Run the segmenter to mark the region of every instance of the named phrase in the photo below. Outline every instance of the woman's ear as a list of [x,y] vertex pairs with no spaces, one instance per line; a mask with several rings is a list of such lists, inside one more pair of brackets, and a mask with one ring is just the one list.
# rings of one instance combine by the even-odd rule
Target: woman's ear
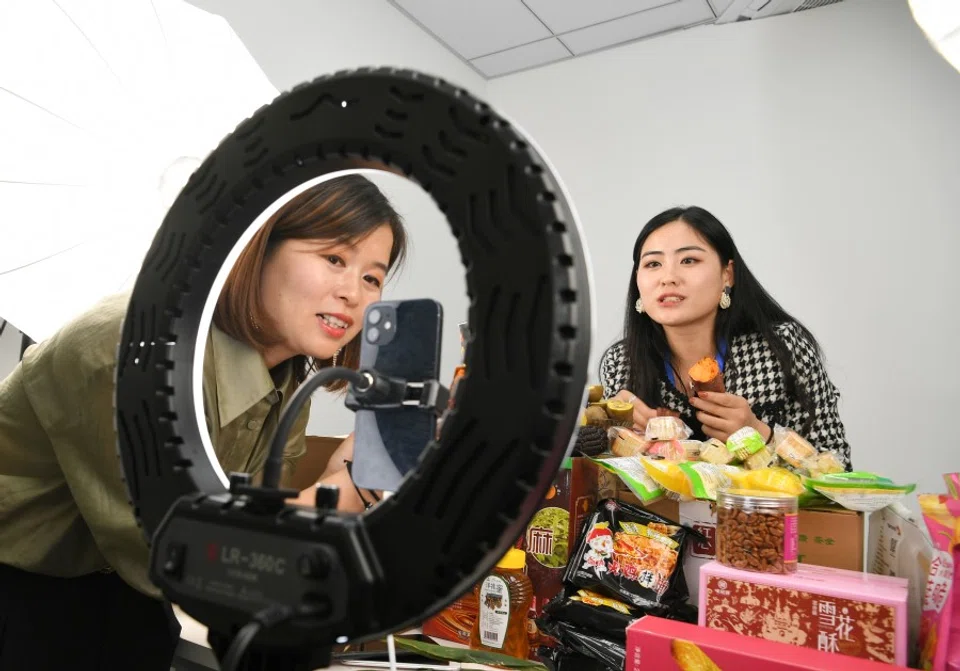
[[734,287],[734,263],[731,259],[726,266],[723,271],[723,276],[724,286]]

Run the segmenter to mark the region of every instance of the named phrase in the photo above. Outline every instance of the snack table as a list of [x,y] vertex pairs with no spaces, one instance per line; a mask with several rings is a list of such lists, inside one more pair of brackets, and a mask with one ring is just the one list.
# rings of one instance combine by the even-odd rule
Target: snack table
[[[180,644],[177,649],[171,671],[218,671],[219,667],[206,639],[207,635],[207,628],[174,605],[173,610],[182,627]],[[340,664],[332,664],[326,668],[332,671],[358,671],[365,667]],[[437,643],[447,646],[460,648],[466,647],[453,642],[437,639]],[[477,664],[470,664],[469,669],[490,669],[490,671],[501,671],[491,667],[487,667]],[[460,667],[458,663],[449,663],[452,671]],[[419,628],[403,633],[419,633]],[[437,660],[436,665],[444,665],[443,661]]]

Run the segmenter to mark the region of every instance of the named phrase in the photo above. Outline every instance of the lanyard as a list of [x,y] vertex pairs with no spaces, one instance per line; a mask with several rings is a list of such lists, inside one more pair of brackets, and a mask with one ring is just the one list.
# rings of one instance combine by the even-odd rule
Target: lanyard
[[[721,374],[724,370],[725,366],[725,361],[727,354],[727,344],[725,340],[720,340],[718,348],[718,352],[716,358]],[[674,372],[672,367],[667,359],[665,359],[664,363],[666,374],[671,386],[675,386],[676,385]]]

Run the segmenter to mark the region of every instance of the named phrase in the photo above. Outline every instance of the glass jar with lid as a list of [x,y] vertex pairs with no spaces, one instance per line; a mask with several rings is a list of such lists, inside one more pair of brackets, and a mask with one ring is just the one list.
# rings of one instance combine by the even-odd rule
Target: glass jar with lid
[[741,489],[721,489],[717,495],[716,560],[735,569],[772,573],[790,573],[796,570],[798,558],[798,539],[797,522],[798,500],[796,496],[775,492]]

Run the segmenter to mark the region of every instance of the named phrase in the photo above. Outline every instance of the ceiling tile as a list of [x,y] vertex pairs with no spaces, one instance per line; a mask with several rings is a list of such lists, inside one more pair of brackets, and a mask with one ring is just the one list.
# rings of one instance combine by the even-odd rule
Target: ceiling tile
[[562,35],[563,42],[573,53],[577,55],[672,30],[714,20],[715,16],[706,0],[678,0],[680,1]]
[[557,38],[550,38],[472,60],[469,62],[487,77],[493,77],[540,65],[571,57],[570,53]]
[[552,36],[550,32],[537,17],[518,0],[392,0],[396,4],[457,53],[468,60]]
[[734,0],[709,0],[714,12],[718,17],[722,14],[728,9]]
[[571,31],[675,2],[679,0],[591,0],[587,2],[583,0],[524,0],[527,7],[539,17],[553,33],[557,34]]

